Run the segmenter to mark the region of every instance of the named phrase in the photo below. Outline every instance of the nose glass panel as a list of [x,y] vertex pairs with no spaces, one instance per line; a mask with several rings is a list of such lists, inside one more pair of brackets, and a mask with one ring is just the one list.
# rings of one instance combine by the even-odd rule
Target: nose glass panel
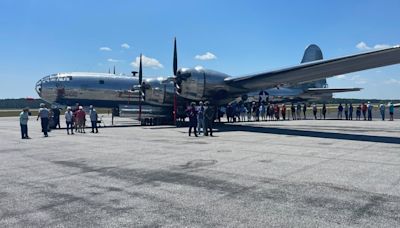
[[42,89],[42,82],[43,84],[42,80],[43,79],[39,80],[36,84],[35,89],[39,96],[41,95]]

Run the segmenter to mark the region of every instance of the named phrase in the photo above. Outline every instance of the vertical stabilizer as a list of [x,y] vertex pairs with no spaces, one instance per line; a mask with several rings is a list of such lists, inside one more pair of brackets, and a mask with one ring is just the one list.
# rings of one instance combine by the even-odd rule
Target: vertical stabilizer
[[304,63],[318,60],[322,60],[323,58],[322,52],[320,48],[316,45],[314,44],[310,44],[306,49],[303,56],[301,63]]
[[[323,55],[321,50],[317,45],[313,44],[310,44],[306,49],[303,56],[301,63],[304,63],[314,61],[321,60],[323,59]],[[303,87],[310,88],[317,88],[326,87],[326,79],[321,79],[323,80],[319,80],[311,82],[310,82],[303,84]]]

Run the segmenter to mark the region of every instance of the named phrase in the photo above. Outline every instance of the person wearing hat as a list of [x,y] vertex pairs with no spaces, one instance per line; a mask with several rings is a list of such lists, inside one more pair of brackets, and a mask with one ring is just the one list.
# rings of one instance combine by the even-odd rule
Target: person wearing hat
[[29,110],[28,108],[24,108],[20,114],[19,116],[20,120],[21,134],[21,138],[24,139],[30,139],[30,137],[28,135],[28,126],[27,126],[29,118]]
[[191,132],[192,128],[194,129],[194,133],[196,137],[198,137],[196,127],[197,129],[197,111],[195,105],[196,105],[195,102],[192,102],[191,105],[186,112],[187,112],[187,116],[189,117],[189,136],[191,136]]
[[37,122],[39,118],[41,119],[41,123],[42,131],[45,137],[48,137],[48,131],[49,115],[49,111],[46,107],[44,103],[42,103],[40,104],[40,108],[38,112]]
[[204,115],[205,115],[205,131],[204,135],[206,136],[211,135],[209,136],[213,136],[213,124],[215,117],[215,112],[214,107],[210,105],[208,101],[206,101],[205,104],[206,107]]
[[[97,125],[98,117],[97,111],[94,109],[93,105],[90,105],[90,109],[89,114],[91,123],[91,127],[92,129],[91,133],[98,133],[98,129]],[[93,130],[96,129],[96,132]]]
[[78,132],[83,133],[85,133],[85,119],[86,115],[85,111],[84,111],[82,106],[79,106],[79,109],[76,114],[77,121],[78,127]]
[[69,136],[69,130],[71,130],[71,134],[74,134],[73,129],[73,115],[74,117],[72,110],[73,109],[69,106],[68,105],[67,110],[65,113],[65,117],[67,129],[67,133]]

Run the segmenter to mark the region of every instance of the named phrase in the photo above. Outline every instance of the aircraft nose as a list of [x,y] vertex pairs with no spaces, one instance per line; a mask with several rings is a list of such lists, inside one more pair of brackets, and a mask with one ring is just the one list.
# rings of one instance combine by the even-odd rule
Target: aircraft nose
[[37,83],[36,82],[35,89],[36,91],[39,96],[41,97],[43,83],[43,79],[45,78],[40,79]]

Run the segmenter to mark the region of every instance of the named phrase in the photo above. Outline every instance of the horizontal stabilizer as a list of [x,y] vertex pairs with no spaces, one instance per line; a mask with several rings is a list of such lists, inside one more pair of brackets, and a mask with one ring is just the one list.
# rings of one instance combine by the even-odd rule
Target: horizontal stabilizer
[[335,93],[348,92],[359,91],[363,88],[308,88],[307,91],[308,94],[322,94]]

